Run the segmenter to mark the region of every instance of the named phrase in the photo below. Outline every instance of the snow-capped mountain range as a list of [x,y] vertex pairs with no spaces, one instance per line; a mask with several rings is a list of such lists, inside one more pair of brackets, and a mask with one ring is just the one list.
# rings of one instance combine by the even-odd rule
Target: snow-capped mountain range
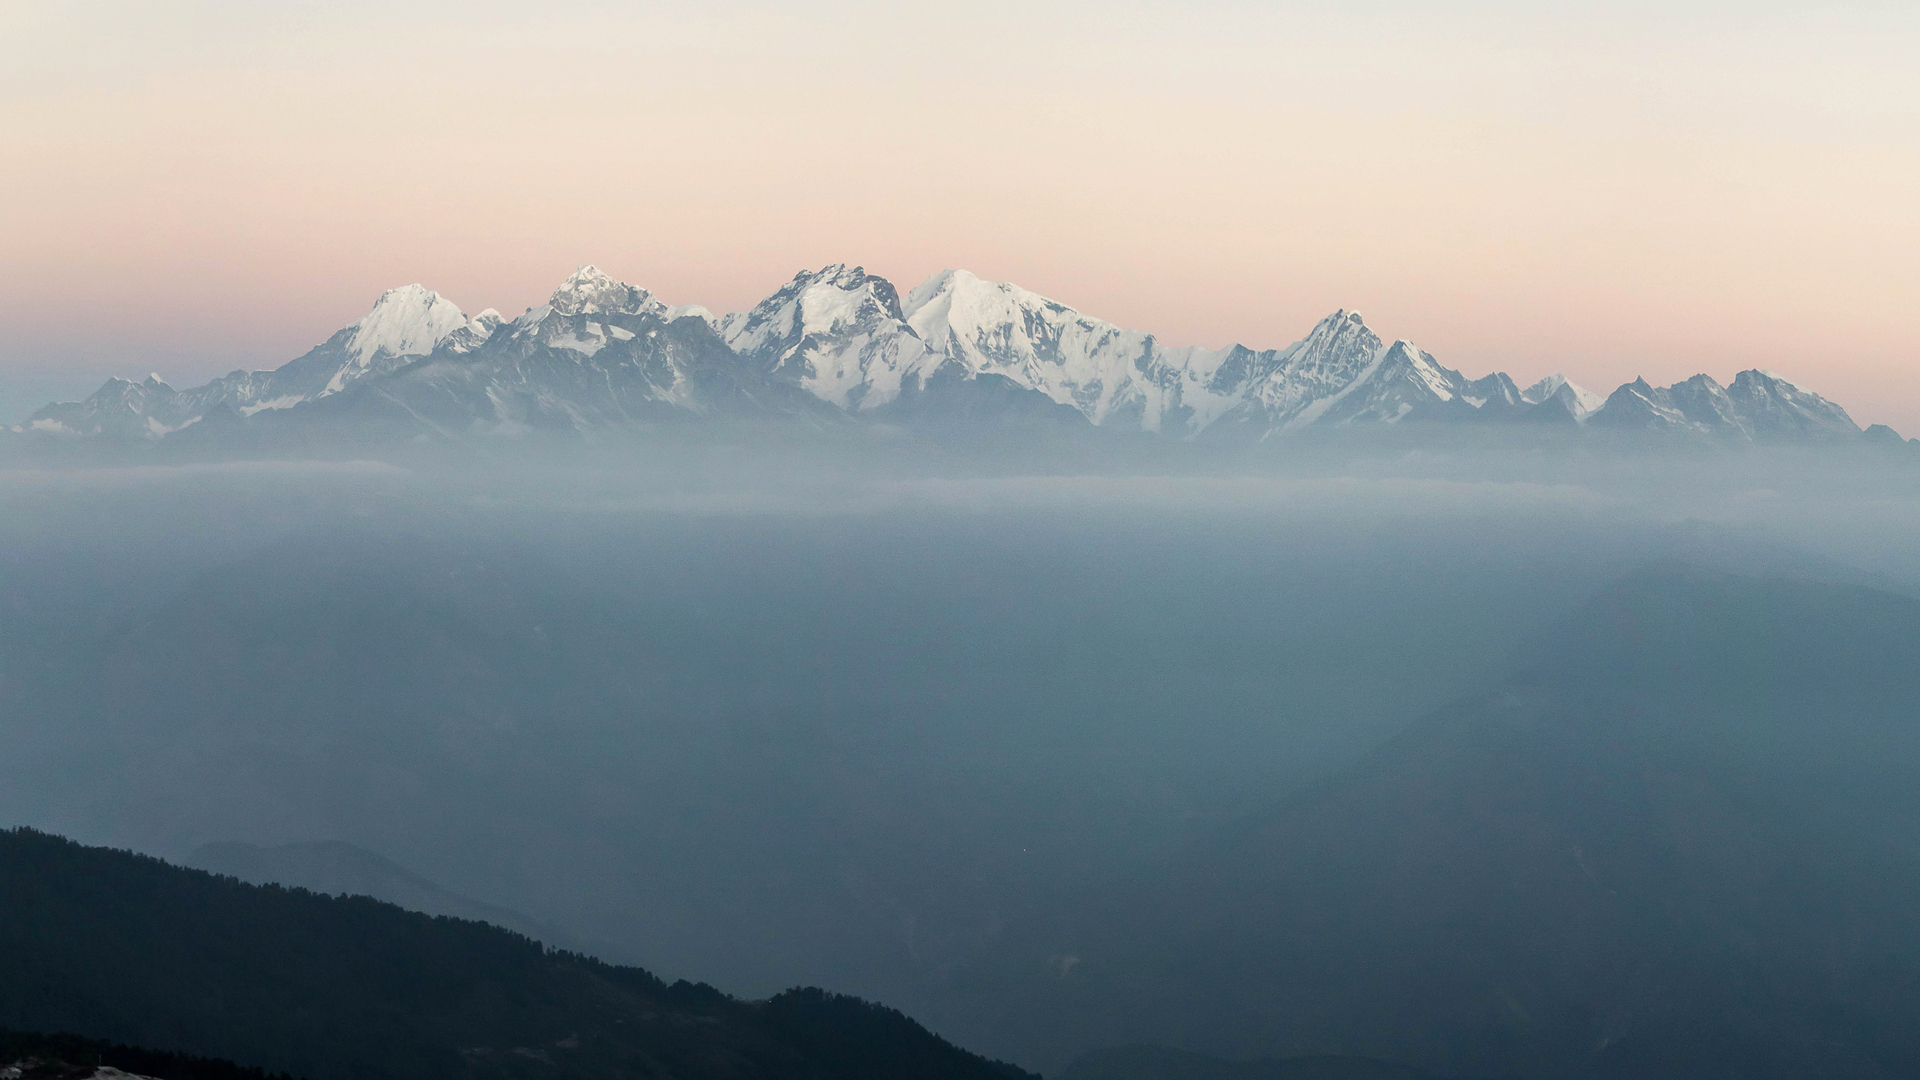
[[835,265],[797,276],[754,308],[719,317],[695,306],[674,307],[591,266],[582,266],[541,305],[510,321],[491,309],[468,318],[453,302],[417,284],[390,290],[358,321],[283,367],[235,373],[180,391],[153,375],[140,382],[115,378],[86,400],[48,405],[17,430],[48,435],[160,439],[210,420],[213,427],[458,437],[543,430],[577,431],[723,421],[795,421],[810,425],[1054,423],[1193,439],[1262,440],[1306,429],[1431,421],[1452,423],[1539,422],[1596,429],[1683,432],[1745,442],[1832,440],[1863,434],[1842,407],[1775,374],[1745,370],[1726,388],[1704,374],[1662,389],[1638,379],[1603,398],[1555,374],[1521,391],[1503,372],[1470,380],[1408,341],[1384,341],[1355,312],[1335,311],[1294,344],[1278,349],[1173,347],[1012,285],[949,269],[902,296],[893,284],[858,267]]

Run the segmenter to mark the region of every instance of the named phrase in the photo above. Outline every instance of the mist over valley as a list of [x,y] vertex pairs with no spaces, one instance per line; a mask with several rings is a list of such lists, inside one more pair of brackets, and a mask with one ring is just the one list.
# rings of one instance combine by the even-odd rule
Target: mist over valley
[[[1279,465],[1172,469],[1051,444],[970,458],[941,445],[844,447],[731,439],[646,441],[353,460],[32,465],[2,474],[0,814],[17,824],[262,882],[373,896],[421,911],[492,922],[578,952],[758,1001],[806,985],[888,1003],[969,1050],[1035,1070],[1201,1068],[1325,1057],[1460,1076],[1553,1076],[1744,1075],[1905,1076],[1911,856],[1920,839],[1904,776],[1914,757],[1908,653],[1916,646],[1913,467],[1871,445],[1503,454],[1476,447],[1333,441]],[[163,1048],[245,1059],[238,1045],[202,1033]]]

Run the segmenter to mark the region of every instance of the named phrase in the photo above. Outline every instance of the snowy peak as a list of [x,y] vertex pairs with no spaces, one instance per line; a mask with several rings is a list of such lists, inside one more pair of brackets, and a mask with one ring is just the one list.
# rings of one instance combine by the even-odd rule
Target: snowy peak
[[1603,427],[1643,431],[1688,431],[1696,433],[1745,437],[1745,429],[1725,389],[1707,375],[1698,375],[1666,388],[1655,388],[1643,378],[1619,387],[1592,418],[1592,422]]
[[1073,324],[1099,334],[1121,331],[1113,324],[1083,315],[1070,307],[1010,283],[986,281],[965,270],[945,270],[913,289],[903,307],[905,319],[923,338],[930,341],[948,328],[977,341],[980,331],[1008,330],[1007,347],[1018,349],[1012,335],[1025,334],[1032,345],[1031,330],[1045,335],[1042,324],[1061,327]]
[[1698,374],[1667,389],[1668,399],[1689,422],[1706,431],[1729,431],[1741,429],[1741,421],[1725,388],[1715,380],[1705,374]]
[[510,338],[592,355],[612,340],[629,340],[638,326],[637,319],[670,320],[673,310],[646,290],[624,283],[589,264],[580,267],[554,290],[546,304],[529,309],[511,323]]
[[990,375],[1076,411],[1095,425],[1189,438],[1241,403],[1244,389],[1261,376],[1272,355],[1234,346],[1221,349],[1165,347],[1150,333],[1129,330],[1013,284],[985,280],[965,270],[951,269],[934,275],[911,292],[902,306],[909,324],[930,350],[968,380]]
[[396,358],[426,355],[445,339],[468,324],[468,320],[459,307],[437,293],[417,284],[387,290],[368,313],[348,330],[344,346],[347,353],[359,367],[372,366],[378,357]]
[[1359,313],[1341,309],[1320,320],[1307,336],[1280,350],[1255,351],[1242,348],[1231,350],[1208,378],[1205,398],[1195,397],[1195,404],[1224,404],[1222,430],[1263,436],[1273,431],[1315,423],[1362,380],[1377,369],[1387,346],[1367,327]]
[[1438,401],[1451,401],[1457,397],[1465,382],[1458,372],[1443,367],[1433,355],[1404,339],[1394,342],[1382,366],[1382,375],[1402,379],[1417,392],[1425,393]]
[[977,295],[987,291],[988,286],[969,271],[948,269],[937,273],[913,289],[903,303],[903,319],[925,340],[944,339],[955,300],[960,294]]
[[1616,388],[1593,418],[1594,423],[1602,426],[1635,430],[1654,430],[1687,427],[1686,417],[1672,404],[1668,391],[1655,388],[1642,377]]
[[584,264],[555,289],[549,301],[508,324],[491,308],[468,319],[452,302],[418,284],[387,290],[365,316],[304,355],[271,371],[239,371],[189,390],[176,390],[155,374],[140,382],[114,378],[84,402],[51,404],[31,418],[34,431],[156,439],[215,414],[272,424],[274,414],[305,407],[344,417],[366,402],[406,402],[391,412],[445,433],[549,427],[577,430],[692,416],[804,416],[833,427],[854,413],[885,423],[1068,423],[1170,437],[1260,440],[1304,427],[1525,421],[1705,435],[1738,443],[1860,437],[1844,408],[1776,374],[1744,370],[1726,387],[1703,374],[1661,389],[1640,378],[1603,399],[1555,373],[1521,391],[1503,372],[1470,380],[1407,340],[1383,341],[1356,310],[1337,309],[1286,348],[1174,347],[1015,285],[954,268],[935,274],[906,294],[860,266],[837,263],[800,273],[749,310],[717,318],[697,306],[669,308],[650,293]]
[[488,342],[505,322],[504,318],[496,309],[488,308],[475,316],[464,325],[442,339],[438,347],[456,353],[468,353]]
[[1600,408],[1606,400],[1602,397],[1572,382],[1563,374],[1556,372],[1529,386],[1521,395],[1522,400],[1530,404],[1538,405],[1553,401],[1559,403],[1576,421],[1582,421]]
[[1858,426],[1841,406],[1776,374],[1755,369],[1738,373],[1728,391],[1728,396],[1756,441],[1782,441],[1807,438],[1820,439],[1851,436],[1859,431]]
[[1365,329],[1366,325],[1361,312],[1344,309],[1340,309],[1322,319],[1315,327],[1314,334],[1334,333],[1344,330]]
[[1154,428],[1158,414],[1154,387],[1163,373],[1158,349],[1151,335],[1127,330],[1011,284],[985,281],[965,270],[948,270],[936,275],[912,291],[903,307],[908,325],[927,346],[973,378],[983,374],[1002,376],[1023,389],[1037,390],[1055,402],[1072,406],[1097,425],[1114,416],[1138,417],[1146,427]]
[[1312,419],[1321,423],[1346,424],[1369,421],[1397,423],[1417,411],[1456,402],[1473,405],[1464,399],[1468,382],[1458,372],[1444,367],[1430,354],[1407,341],[1398,340],[1379,354],[1377,360],[1312,414]]
[[1350,382],[1381,358],[1387,346],[1365,323],[1360,313],[1342,309],[1322,319],[1307,336],[1286,351],[1283,371],[1289,381],[1309,380],[1316,383]]
[[930,342],[944,341],[952,329],[971,336],[971,332],[983,327],[1015,327],[1025,324],[1027,311],[1051,306],[1065,313],[1069,309],[1007,283],[984,281],[966,270],[945,270],[933,276],[911,291],[903,306],[903,317],[921,338]]
[[896,398],[904,373],[917,367],[927,354],[924,344],[905,322],[898,294],[892,283],[857,266],[833,264],[816,271],[804,271],[752,309],[719,319],[718,330],[729,347],[757,368],[842,407],[871,408]]
[[1537,404],[1553,396],[1564,386],[1572,385],[1564,374],[1556,372],[1541,379],[1522,391],[1523,399],[1530,403]]
[[1524,407],[1529,404],[1511,378],[1505,372],[1496,372],[1474,381],[1466,383],[1460,392],[1460,397],[1475,408],[1482,408],[1488,405],[1510,408]]
[[875,319],[903,322],[900,300],[894,286],[883,278],[866,273],[863,268],[834,264],[815,272],[802,272],[754,308],[725,316],[721,321],[721,334],[735,350],[748,355],[759,354],[771,345],[780,344],[791,350],[805,338],[853,332]]
[[924,308],[938,298],[949,296],[959,279],[965,279],[977,283],[978,279],[969,272],[963,270],[945,269],[933,275],[911,290],[903,305],[903,317],[910,321]]
[[589,264],[580,267],[553,292],[548,303],[552,310],[564,315],[593,314],[639,314],[650,311],[665,312],[666,306],[645,290],[620,281]]
[[1342,308],[1324,317],[1318,322],[1305,340],[1367,330],[1367,326],[1360,312]]
[[816,272],[800,272],[777,296],[797,287],[806,294],[848,294],[869,297],[892,318],[905,320],[896,287],[887,279],[868,273],[863,267],[837,263],[824,267]]
[[1841,406],[1777,376],[1756,369],[1739,373],[1728,388],[1702,373],[1666,388],[1654,388],[1643,378],[1620,387],[1593,416],[1593,422],[1602,426],[1640,430],[1679,430],[1754,442],[1804,441],[1854,437],[1861,431]]
[[[287,407],[294,403],[340,392],[348,385],[371,374],[383,374],[404,365],[408,360],[429,354],[449,338],[466,330],[470,322],[457,305],[419,283],[386,290],[363,319],[338,333],[307,354],[271,374],[273,408]],[[244,407],[253,403],[234,401],[234,405]]]
[[156,373],[139,382],[112,376],[93,394],[82,401],[51,404],[39,410],[30,419],[27,429],[47,433],[91,436],[102,435],[124,439],[146,439],[159,438],[192,422],[197,416],[183,415],[182,394],[161,380]]

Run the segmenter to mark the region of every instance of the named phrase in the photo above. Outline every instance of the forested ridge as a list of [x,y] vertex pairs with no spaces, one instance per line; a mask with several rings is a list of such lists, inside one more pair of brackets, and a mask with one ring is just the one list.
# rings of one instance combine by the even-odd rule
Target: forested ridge
[[0,1070],[19,1069],[18,1080],[73,1080],[91,1076],[100,1069],[113,1069],[154,1080],[294,1080],[284,1074],[271,1074],[262,1069],[240,1066],[230,1061],[155,1050],[63,1033],[20,1032],[0,1028]]
[[308,1078],[467,1078],[728,1077],[797,1080],[911,1076],[940,1080],[1027,1075],[959,1049],[895,1010],[815,989],[797,989],[760,1002],[743,1002],[703,984],[665,982],[646,971],[547,949],[529,938],[482,923],[417,914],[370,899],[247,884],[129,853],[89,847],[29,829],[0,832],[0,1026],[33,1031],[65,1031],[164,1051],[216,1057]]

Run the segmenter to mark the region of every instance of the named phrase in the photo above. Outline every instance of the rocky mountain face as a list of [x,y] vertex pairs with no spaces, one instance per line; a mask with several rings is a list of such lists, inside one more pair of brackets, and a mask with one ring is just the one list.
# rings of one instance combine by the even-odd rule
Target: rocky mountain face
[[1279,349],[1173,347],[1015,286],[949,269],[906,293],[862,268],[838,264],[797,276],[751,310],[716,317],[699,307],[673,307],[590,266],[580,268],[542,305],[509,322],[490,309],[470,319],[445,297],[416,285],[389,290],[365,317],[280,369],[234,372],[200,387],[178,391],[155,376],[138,383],[115,378],[86,400],[48,405],[23,425],[27,433],[161,439],[215,415],[263,428],[447,437],[545,430],[577,433],[734,420],[827,426],[876,422],[905,425],[1038,423],[1148,433],[1185,440],[1257,441],[1306,429],[1428,422],[1463,424],[1538,421],[1617,432],[1652,432],[1752,443],[1831,441],[1861,434],[1842,407],[1775,374],[1746,370],[1727,388],[1704,374],[1663,389],[1636,379],[1603,399],[1555,374],[1522,391],[1502,372],[1471,380],[1408,341],[1384,341],[1355,312],[1335,311],[1297,342]]

